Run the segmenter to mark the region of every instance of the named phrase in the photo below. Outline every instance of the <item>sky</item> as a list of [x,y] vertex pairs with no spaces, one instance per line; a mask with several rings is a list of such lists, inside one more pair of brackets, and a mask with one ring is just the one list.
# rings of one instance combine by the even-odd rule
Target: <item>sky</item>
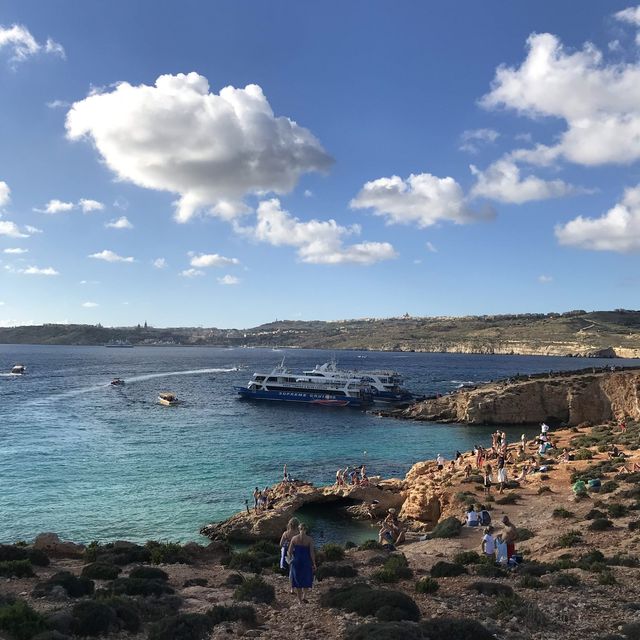
[[463,315],[638,308],[640,233],[640,7],[623,1],[552,2],[328,0],[316,3],[277,0],[135,1],[3,0],[0,4],[0,326],[60,322],[121,325],[249,327],[277,319],[324,320],[366,317]]

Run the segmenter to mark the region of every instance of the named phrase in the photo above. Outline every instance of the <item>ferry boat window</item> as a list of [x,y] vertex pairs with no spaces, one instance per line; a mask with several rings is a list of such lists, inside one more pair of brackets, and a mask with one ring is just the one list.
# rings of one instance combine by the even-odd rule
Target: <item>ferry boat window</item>
[[267,378],[267,382],[276,382],[278,378],[274,377],[271,376]]
[[265,379],[265,376],[256,376],[255,379],[256,381],[261,382]]

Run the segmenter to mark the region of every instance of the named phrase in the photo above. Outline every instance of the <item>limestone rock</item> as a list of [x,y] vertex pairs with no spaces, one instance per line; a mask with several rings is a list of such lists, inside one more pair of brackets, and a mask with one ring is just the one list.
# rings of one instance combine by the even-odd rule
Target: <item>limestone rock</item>
[[52,557],[81,558],[85,549],[84,545],[77,544],[66,541],[62,541],[56,533],[48,532],[39,534],[36,538],[33,544],[33,549],[38,549],[43,551],[48,555]]

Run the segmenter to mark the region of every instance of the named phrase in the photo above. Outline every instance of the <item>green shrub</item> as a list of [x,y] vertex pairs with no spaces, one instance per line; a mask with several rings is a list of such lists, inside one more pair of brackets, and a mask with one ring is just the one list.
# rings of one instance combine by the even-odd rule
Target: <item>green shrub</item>
[[153,622],[175,615],[182,605],[182,598],[176,595],[168,594],[147,598],[143,597],[136,600],[138,610],[142,619],[146,622]]
[[338,608],[364,616],[374,615],[380,620],[407,620],[418,621],[420,616],[419,610],[415,602],[407,595],[401,592],[383,589],[374,589],[365,583],[357,583],[346,587],[337,589],[332,589],[321,595],[320,604],[324,607]]
[[606,565],[631,567],[635,568],[640,566],[640,559],[637,557],[618,553],[610,558],[606,559]]
[[118,577],[121,572],[120,567],[110,564],[100,562],[96,562],[85,566],[82,570],[81,575],[87,578],[97,580],[112,580]]
[[349,631],[345,638],[352,640],[394,640],[401,638],[404,640],[423,640],[424,636],[420,627],[416,623],[400,622],[373,622],[375,623],[362,624],[357,626]]
[[519,582],[519,586],[523,588],[538,589],[546,588],[547,585],[536,577],[532,575],[524,575]]
[[515,617],[521,620],[525,626],[535,629],[546,626],[549,622],[548,619],[535,603],[525,601],[515,594],[508,596],[498,596],[493,612],[494,617],[503,618],[510,618]]
[[360,550],[383,550],[384,546],[375,540],[367,540],[357,548]]
[[238,586],[234,592],[233,596],[236,600],[270,604],[275,600],[275,590],[273,586],[267,583],[259,575],[245,580]]
[[211,619],[206,614],[188,613],[184,613],[162,619],[150,626],[148,636],[148,640],[202,640],[207,637],[214,625]]
[[86,600],[75,605],[72,611],[73,619],[74,617],[73,630],[75,635],[84,636],[92,636],[107,635],[109,631],[117,629],[119,625],[117,617],[113,609],[102,602],[93,600]]
[[607,510],[610,517],[617,518],[627,516],[628,510],[626,506],[622,504],[618,503],[612,503],[607,506]]
[[526,562],[518,566],[518,573],[524,576],[540,577],[546,574],[555,570],[553,566],[551,565],[534,561],[529,561],[531,562]]
[[433,530],[429,533],[431,538],[451,538],[459,536],[463,525],[456,517],[447,517],[437,523]]
[[628,640],[640,640],[640,622],[631,622],[623,625],[621,631],[624,637]]
[[508,585],[496,582],[482,581],[476,581],[468,585],[468,588],[476,591],[480,594],[490,596],[503,596],[510,597],[514,595],[513,589]]
[[580,531],[576,530],[572,530],[559,536],[557,541],[557,545],[562,548],[567,548],[573,546],[582,542],[582,535]]
[[275,545],[267,541],[261,541],[251,546],[246,550],[242,552],[234,552],[229,555],[225,564],[231,569],[259,574],[264,569],[280,563],[280,549]]
[[195,586],[199,586],[206,587],[209,581],[205,578],[189,578],[183,582],[183,588],[186,588]]
[[224,584],[228,586],[236,586],[243,583],[245,579],[240,573],[231,573],[226,577]]
[[594,456],[592,451],[588,449],[580,449],[574,453],[574,460],[578,461],[587,460],[591,460]]
[[248,551],[255,553],[264,553],[270,555],[280,555],[280,547],[276,544],[268,540],[261,540],[256,542],[249,546]]
[[595,531],[602,531],[607,530],[613,527],[613,523],[611,520],[604,518],[597,518],[592,521],[589,526],[589,529]]
[[475,570],[476,575],[489,578],[494,578],[505,577],[507,574],[506,570],[499,566],[494,562],[484,563],[476,565]]
[[496,504],[503,505],[510,505],[517,504],[520,499],[520,495],[516,493],[511,493],[496,499]]
[[344,544],[345,551],[353,548],[357,548],[357,546],[355,542],[351,541],[346,541]]
[[316,579],[320,581],[327,577],[349,578],[357,576],[358,573],[354,566],[348,564],[330,563],[323,563],[317,570],[315,575]]
[[574,574],[566,573],[557,573],[553,578],[553,583],[555,586],[568,587],[575,587],[580,586],[581,582],[580,578]]
[[614,491],[619,488],[619,487],[618,483],[612,480],[610,480],[603,483],[602,483],[600,491],[602,493],[610,493]]
[[[493,640],[495,636],[481,624],[475,620],[454,618],[433,618],[420,624],[420,626],[423,631],[425,640]],[[395,636],[404,638],[405,640],[405,636]]]
[[439,588],[439,583],[434,579],[430,577],[424,577],[417,581],[415,587],[416,592],[426,594],[431,594],[437,592]]
[[175,593],[173,589],[163,581],[142,579],[138,578],[118,578],[111,583],[106,589],[107,593],[115,595],[127,595],[132,596],[136,595],[145,596],[159,596],[165,594],[170,594]]
[[191,559],[189,555],[179,543],[160,543],[153,541],[148,541],[145,546],[150,553],[150,561],[154,564],[191,564]]
[[5,577],[32,577],[35,575],[33,571],[31,563],[27,560],[12,560],[8,561],[4,561],[0,562],[0,576]]
[[453,560],[455,564],[467,565],[479,563],[481,559],[480,555],[474,551],[464,551],[458,553],[454,555]]
[[85,577],[77,577],[67,571],[63,571],[55,574],[49,578],[46,582],[37,584],[33,592],[34,597],[43,597],[50,593],[56,586],[60,586],[65,589],[67,595],[74,598],[92,594],[94,590],[94,582]]
[[640,530],[640,520],[635,520],[637,521],[632,521],[628,523],[628,529],[631,531],[636,531]]
[[151,558],[151,553],[149,549],[132,543],[109,543],[102,545],[94,540],[85,549],[83,556],[85,563],[93,563],[99,560],[104,563],[122,566],[133,563],[140,563],[149,562]]
[[155,567],[142,566],[138,566],[130,571],[129,578],[136,579],[155,580],[164,582],[168,581],[169,577],[165,571]]
[[217,605],[207,611],[206,614],[214,626],[215,625],[226,622],[242,621],[245,625],[254,626],[257,622],[257,617],[255,608],[249,605],[235,605],[229,606]]
[[466,569],[463,565],[450,563],[445,561],[437,561],[430,570],[430,575],[435,578],[450,577],[454,577],[468,573]]
[[338,544],[328,543],[321,548],[321,552],[323,560],[330,561],[341,561],[344,557],[344,548]]
[[598,584],[603,585],[611,585],[618,584],[614,574],[610,571],[602,571],[598,576]]
[[576,563],[578,567],[586,570],[590,570],[591,566],[595,564],[602,565],[605,561],[605,557],[603,553],[597,549],[593,549],[586,554],[582,555]]
[[523,527],[519,527],[517,530],[517,538],[518,542],[523,542],[535,537],[535,533],[531,530],[527,528]]
[[134,601],[128,598],[118,597],[110,597],[100,601],[104,604],[108,606],[114,611],[119,623],[119,627],[131,633],[136,633],[140,630],[141,624],[141,619],[138,611],[138,607]]
[[554,509],[552,513],[552,517],[557,518],[561,518],[568,519],[574,517],[575,515],[574,513],[562,507]]
[[537,491],[537,494],[540,495],[546,493],[553,493],[551,487],[544,485],[545,486],[540,486]]
[[18,600],[12,603],[0,606],[0,630],[6,631],[16,640],[28,640],[36,634],[47,629],[44,617],[22,600]]
[[403,554],[393,554],[387,558],[381,569],[373,573],[372,578],[378,582],[391,583],[395,583],[402,579],[407,579],[413,577],[413,572],[409,567],[406,558]]
[[590,520],[596,519],[599,518],[605,518],[607,514],[604,512],[597,509],[592,509],[585,515],[585,519]]
[[50,560],[48,556],[43,550],[31,548],[27,550],[27,558],[31,563],[33,565],[41,567],[46,567],[50,565]]
[[29,560],[29,555],[28,550],[20,546],[12,545],[0,545],[0,562],[4,562],[24,560]]

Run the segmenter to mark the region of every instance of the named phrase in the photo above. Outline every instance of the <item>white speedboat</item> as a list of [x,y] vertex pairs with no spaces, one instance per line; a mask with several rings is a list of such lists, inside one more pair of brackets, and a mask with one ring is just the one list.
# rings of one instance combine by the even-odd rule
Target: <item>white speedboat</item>
[[22,364],[16,364],[12,367],[11,372],[11,374],[18,375],[22,375],[26,373],[26,366]]
[[371,404],[373,398],[370,386],[359,378],[341,379],[324,379],[314,376],[297,374],[284,367],[284,361],[268,373],[255,373],[246,387],[236,387],[238,394],[243,398],[257,400],[270,400],[330,406],[347,406],[358,407]]
[[357,378],[371,386],[375,402],[404,402],[413,399],[412,393],[402,386],[404,380],[399,372],[390,370],[355,370],[339,369],[335,360],[315,367],[314,369],[304,371],[304,375],[326,380],[341,381]]
[[179,401],[175,393],[170,392],[160,392],[158,398],[158,402],[165,406],[173,406],[179,404]]

